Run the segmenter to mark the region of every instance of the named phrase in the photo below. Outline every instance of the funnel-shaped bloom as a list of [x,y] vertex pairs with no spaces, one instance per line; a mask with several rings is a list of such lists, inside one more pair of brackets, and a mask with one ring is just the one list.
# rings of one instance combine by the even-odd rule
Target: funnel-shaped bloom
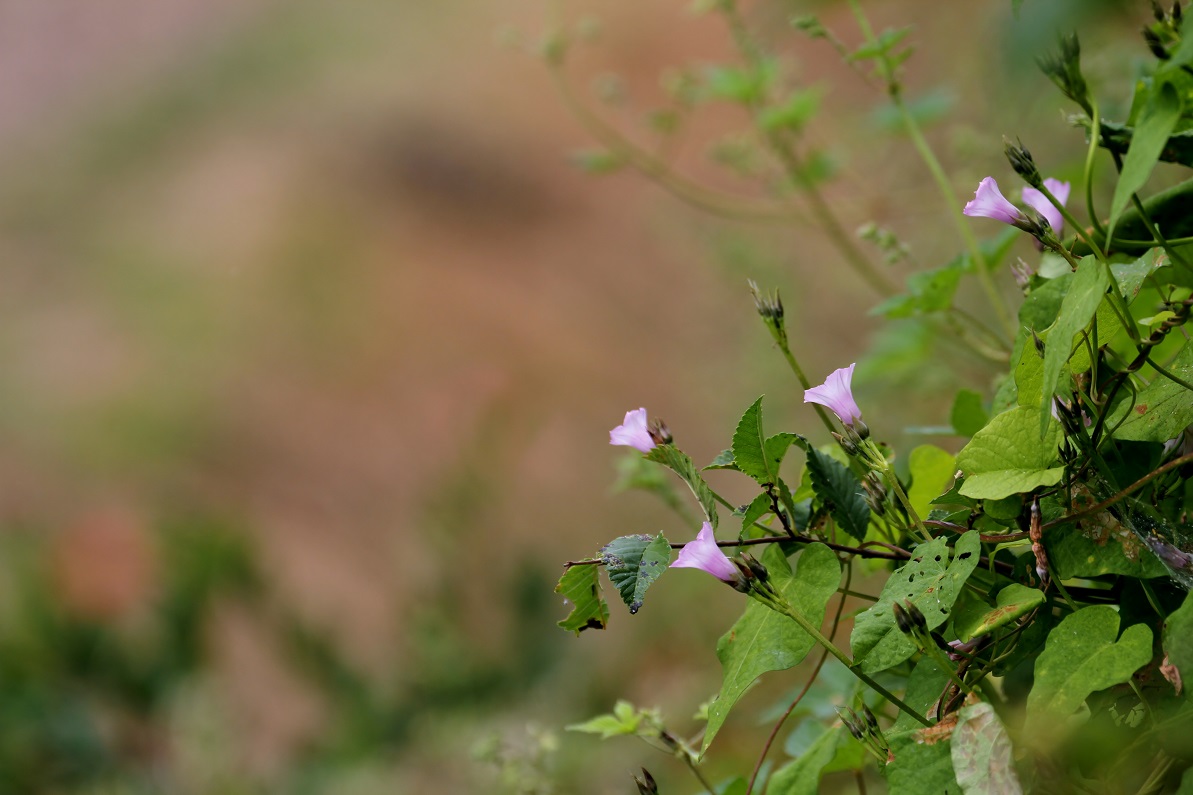
[[610,444],[629,446],[647,454],[657,445],[647,426],[647,413],[645,408],[640,408],[626,413],[623,424],[614,428],[610,432]]
[[727,583],[735,584],[742,578],[738,569],[721,550],[717,545],[712,526],[705,521],[695,540],[687,544],[681,549],[677,558],[670,567],[684,567],[700,569]]
[[834,412],[843,424],[851,427],[860,420],[862,415],[851,393],[851,382],[856,362],[848,367],[839,369],[829,375],[823,385],[805,390],[804,403],[815,403],[825,406]]
[[[1040,190],[1026,186],[1022,191],[1022,200],[1041,214],[1049,223],[1054,233],[1059,237],[1062,231],[1064,220],[1061,213],[1044,195]],[[1064,206],[1067,202],[1071,188],[1070,183],[1049,178],[1042,181],[1045,188]]]
[[1012,225],[1018,226],[1024,219],[1021,211],[1006,199],[1001,193],[996,181],[991,177],[986,177],[980,183],[975,193],[975,198],[966,204],[963,211],[965,215],[973,217],[986,217]]

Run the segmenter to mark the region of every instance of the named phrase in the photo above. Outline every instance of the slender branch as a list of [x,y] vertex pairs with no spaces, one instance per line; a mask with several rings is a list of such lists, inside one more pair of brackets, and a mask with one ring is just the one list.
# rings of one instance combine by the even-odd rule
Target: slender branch
[[1193,452],[1173,460],[1165,464],[1136,481],[1111,497],[1077,513],[1064,516],[1043,525],[1041,529],[1046,530],[1053,527],[1079,520],[1083,518],[1100,512],[1120,501],[1139,489],[1155,478],[1173,469],[1193,461]]

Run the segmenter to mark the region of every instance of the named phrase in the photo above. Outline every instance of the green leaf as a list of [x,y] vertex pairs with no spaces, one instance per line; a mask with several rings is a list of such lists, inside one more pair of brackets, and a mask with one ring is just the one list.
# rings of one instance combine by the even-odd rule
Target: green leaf
[[614,173],[620,170],[625,164],[622,158],[606,150],[596,149],[587,149],[573,152],[570,158],[576,167],[588,174],[595,175],[605,175]]
[[1146,625],[1138,624],[1127,628],[1119,639],[1119,614],[1110,606],[1096,605],[1083,608],[1065,618],[1049,635],[1044,649],[1035,663],[1035,679],[1027,700],[1027,717],[1024,729],[1025,736],[1037,741],[1056,736],[1090,694],[1129,681],[1134,673],[1152,659],[1152,632]]
[[565,730],[593,734],[600,734],[602,739],[608,739],[615,736],[645,734],[657,736],[652,718],[656,717],[652,711],[638,710],[629,701],[619,700],[615,705],[612,713],[597,716],[585,722],[566,726]]
[[763,434],[761,396],[748,408],[739,421],[732,440],[732,451],[737,468],[763,485],[773,484],[777,482],[782,460],[788,448],[796,438],[794,434],[783,433],[767,438]]
[[973,436],[989,421],[989,417],[982,405],[982,397],[980,393],[966,389],[961,389],[956,396],[950,414],[950,423],[957,434],[964,436]]
[[1042,408],[1020,406],[994,417],[957,455],[957,466],[967,475],[959,493],[965,496],[982,499],[999,499],[1018,493],[1027,493],[1039,487],[1055,485],[1063,475],[1064,467],[1055,467],[1061,435],[1058,423],[1049,423],[1043,441],[1038,436],[1038,418],[1041,413],[1050,418],[1048,412]]
[[839,725],[825,731],[804,753],[777,770],[771,778],[765,791],[767,795],[817,795],[822,771],[833,759],[842,736],[843,727]]
[[915,272],[908,277],[907,282],[908,294],[893,296],[870,310],[870,315],[879,315],[891,318],[902,318],[946,310],[950,308],[964,268],[964,260],[958,259],[942,268]]
[[931,502],[947,490],[953,479],[956,471],[955,458],[943,449],[932,445],[922,445],[913,449],[909,457],[909,467],[912,479],[907,495],[917,514],[921,517],[926,517],[931,509]]
[[894,759],[884,770],[889,786],[889,795],[937,795],[959,795],[963,791],[955,779],[949,739],[938,739],[931,743],[921,739],[921,732],[917,731],[891,740],[891,749]]
[[[1083,530],[1069,524],[1054,528],[1045,534],[1044,545],[1054,575],[1061,580],[1082,577],[1092,577],[1113,574],[1143,579],[1167,576],[1169,572],[1162,562],[1142,543],[1133,535],[1125,534],[1116,521],[1117,532],[1107,528],[1097,540],[1087,536]],[[1084,520],[1083,524],[1086,530],[1097,530],[1098,516]],[[1129,545],[1131,555],[1127,554],[1124,544]]]
[[772,510],[771,500],[768,494],[763,493],[756,496],[754,500],[748,505],[742,516],[742,537],[750,537],[757,534],[760,538],[760,533],[752,524]]
[[1187,596],[1180,607],[1166,618],[1163,633],[1163,648],[1170,664],[1176,666],[1183,681],[1187,682],[1187,687],[1193,687],[1193,594]]
[[1172,83],[1166,81],[1151,87],[1143,111],[1134,131],[1113,196],[1107,234],[1112,236],[1119,217],[1134,193],[1144,186],[1160,156],[1181,115],[1182,103],[1179,93]]
[[819,86],[795,91],[784,101],[772,107],[764,109],[758,116],[759,125],[766,131],[787,130],[795,132],[801,131],[817,112],[824,92]]
[[[1109,270],[1092,255],[1080,261],[1074,277],[1064,298],[1056,321],[1049,331],[1045,351],[1041,390],[1041,398],[1044,404],[1050,405],[1062,368],[1072,355],[1074,344],[1074,337],[1090,324],[1110,284]],[[1051,421],[1050,412],[1040,412],[1039,417],[1039,431],[1037,438],[1045,436],[1048,426]]]
[[612,488],[614,492],[633,490],[641,490],[654,494],[667,506],[685,516],[690,515],[674,483],[664,471],[637,452],[632,452],[619,457],[616,464],[618,476]]
[[702,471],[713,470],[727,470],[740,471],[737,467],[732,449],[727,449],[719,453],[710,464],[702,468]]
[[706,519],[715,529],[719,523],[715,500],[711,491],[699,473],[691,458],[671,444],[657,445],[646,455],[647,459],[664,465],[676,472],[687,485],[701,506]]
[[[931,708],[940,698],[950,680],[949,674],[941,668],[935,660],[928,656],[923,656],[916,663],[908,679],[906,690],[902,700],[920,715],[928,715]],[[894,725],[888,733],[888,737],[917,732],[924,727],[907,713],[899,711]]]
[[860,541],[865,539],[870,519],[870,509],[864,498],[861,483],[852,471],[830,456],[812,447],[805,439],[796,440],[807,452],[807,468],[813,489],[817,497],[829,511],[839,527],[850,536]]
[[1153,273],[1161,268],[1169,265],[1169,260],[1160,248],[1152,248],[1137,259],[1128,263],[1111,263],[1111,270],[1122,294],[1128,305],[1132,303],[1138,295],[1144,281]]
[[[1193,422],[1193,393],[1174,381],[1157,373],[1149,385],[1137,393],[1133,408],[1128,400],[1117,403],[1107,419],[1107,427],[1112,428],[1130,411],[1127,417],[1114,433],[1115,439],[1132,441],[1163,442],[1176,437]],[[1193,380],[1193,343],[1186,343],[1172,363],[1164,369],[1186,381]]]
[[601,597],[598,576],[600,567],[593,564],[572,566],[567,568],[554,590],[572,604],[572,609],[568,616],[556,624],[563,629],[573,631],[577,634],[586,629],[605,629],[609,616],[608,606]]
[[964,610],[959,608],[954,617],[954,629],[960,640],[967,641],[974,637],[988,633],[1029,613],[1045,601],[1044,592],[1016,583],[1011,583],[999,591],[994,609],[976,599]]
[[619,537],[602,548],[600,554],[610,580],[619,591],[631,614],[635,614],[641,608],[645,592],[654,581],[665,571],[671,560],[671,552],[668,540],[661,533],[654,537],[644,534]]
[[708,94],[715,98],[746,104],[751,104],[764,99],[777,74],[776,64],[772,61],[768,61],[758,66],[739,67],[733,66],[712,66],[707,69],[705,77]]
[[910,599],[924,615],[929,629],[935,629],[945,623],[963,584],[977,565],[980,557],[980,540],[977,531],[968,531],[957,540],[954,557],[950,563],[946,537],[941,537],[917,547],[910,562],[894,572],[887,581],[877,603],[857,617],[851,637],[851,647],[864,672],[870,674],[885,670],[906,660],[916,652],[916,645],[898,629],[893,616],[892,603]]
[[1005,728],[989,703],[981,702],[962,707],[951,738],[951,757],[956,779],[965,795],[1017,795],[1023,791],[1014,764],[1012,743]]
[[[763,673],[791,668],[803,660],[816,642],[797,623],[751,598],[743,615],[718,642],[717,655],[723,667],[724,678],[720,695],[710,706],[702,753],[709,747],[730,711],[749,686]],[[834,552],[820,544],[809,544],[799,553],[795,576],[778,546],[770,546],[761,560],[770,573],[770,581],[796,610],[817,627],[823,622],[826,605],[837,589],[840,579],[840,565]]]

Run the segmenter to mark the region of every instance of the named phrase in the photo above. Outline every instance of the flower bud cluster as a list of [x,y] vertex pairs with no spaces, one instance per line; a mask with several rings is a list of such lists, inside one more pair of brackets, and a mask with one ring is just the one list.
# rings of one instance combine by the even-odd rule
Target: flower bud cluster
[[1059,53],[1042,57],[1037,62],[1042,71],[1060,89],[1063,94],[1076,103],[1092,118],[1093,110],[1089,96],[1088,87],[1080,70],[1080,43],[1075,33],[1059,36]]

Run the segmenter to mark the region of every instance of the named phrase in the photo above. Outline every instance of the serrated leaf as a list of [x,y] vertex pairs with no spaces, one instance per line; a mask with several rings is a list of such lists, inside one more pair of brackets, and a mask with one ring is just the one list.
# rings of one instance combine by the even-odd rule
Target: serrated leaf
[[676,472],[687,485],[701,506],[706,519],[716,528],[718,524],[718,518],[715,499],[690,457],[671,444],[657,445],[646,456],[648,460],[664,465]]
[[1058,422],[1049,422],[1043,441],[1039,437],[1038,431],[1040,414],[1051,420],[1049,413],[1041,407],[1019,406],[996,416],[958,453],[956,464],[966,475],[959,494],[977,499],[999,499],[1018,493],[1027,493],[1039,487],[1055,485],[1063,475],[1064,468],[1056,466],[1061,433]]
[[726,449],[717,455],[711,463],[702,468],[702,471],[713,470],[725,470],[740,471],[736,465],[732,449]]
[[[1149,385],[1137,393],[1133,408],[1128,400],[1117,403],[1111,411],[1106,423],[1107,428],[1113,428],[1126,413],[1131,412],[1114,433],[1115,439],[1132,441],[1163,442],[1176,437],[1193,422],[1193,392],[1164,376],[1157,373]],[[1186,343],[1177,356],[1165,369],[1187,382],[1193,379],[1193,343]]]
[[973,436],[988,422],[989,416],[983,407],[981,394],[972,390],[962,389],[956,395],[950,414],[950,423],[956,433],[963,436]]
[[912,479],[907,495],[915,511],[921,518],[926,517],[931,509],[931,502],[947,490],[953,480],[956,469],[954,456],[942,449],[933,445],[922,445],[913,449],[909,457],[909,468]]
[[1016,583],[1011,583],[999,591],[996,600],[996,606],[991,608],[986,604],[975,599],[970,608],[965,610],[958,609],[954,617],[954,629],[960,640],[967,641],[974,637],[988,633],[1029,613],[1045,601],[1044,592]]
[[633,615],[641,608],[646,589],[667,569],[671,559],[671,550],[667,540],[661,533],[654,537],[644,534],[619,537],[600,549],[600,556],[610,579]]
[[893,614],[892,603],[910,600],[923,613],[929,629],[935,629],[945,623],[962,586],[977,565],[980,555],[980,541],[978,531],[968,531],[957,540],[953,559],[949,561],[949,550],[946,537],[942,537],[916,547],[912,560],[893,573],[887,581],[877,603],[857,617],[851,637],[851,648],[863,671],[870,674],[885,670],[906,660],[916,652],[916,645],[898,629]]
[[1152,632],[1146,625],[1138,624],[1128,627],[1119,639],[1119,613],[1112,607],[1094,604],[1069,615],[1049,633],[1044,650],[1036,660],[1034,683],[1027,699],[1027,714],[1024,735],[1036,741],[1061,735],[1065,724],[1092,693],[1129,681],[1136,670],[1150,662],[1152,655]]
[[962,707],[951,740],[951,758],[956,779],[965,795],[1020,795],[1022,788],[1014,764],[1013,749],[1009,735],[990,704],[982,702]]
[[[1064,298],[1056,321],[1048,332],[1044,357],[1041,388],[1041,400],[1049,406],[1063,367],[1073,353],[1074,337],[1090,324],[1110,284],[1110,274],[1106,267],[1091,255],[1080,260],[1074,277]],[[1039,417],[1039,430],[1036,438],[1044,437],[1051,419],[1049,412],[1042,412]]]
[[[766,672],[789,669],[802,661],[816,643],[797,623],[751,598],[743,615],[718,642],[717,655],[722,664],[724,676],[720,696],[710,705],[708,721],[701,754],[709,747],[730,711],[753,681]],[[794,576],[785,556],[778,546],[771,545],[761,559],[770,573],[770,581],[796,610],[815,626],[821,626],[827,604],[839,585],[840,567],[835,553],[821,544],[809,544],[799,553]]]
[[565,571],[554,590],[572,604],[572,609],[568,616],[556,624],[564,629],[578,633],[586,629],[605,629],[609,616],[608,606],[601,597],[597,564],[572,566]]
[[737,468],[763,485],[773,484],[777,482],[782,460],[788,448],[796,438],[793,434],[783,433],[767,438],[764,433],[762,423],[762,397],[759,397],[743,414],[736,428],[732,441],[732,451]]
[[742,537],[761,537],[761,531],[753,526],[756,521],[772,510],[770,496],[763,493],[756,496],[752,502],[748,505],[742,516]]
[[765,791],[767,795],[816,795],[820,791],[819,783],[823,770],[833,759],[842,736],[843,727],[838,725],[823,732],[811,746],[797,758],[780,767],[772,776]]
[[803,437],[797,437],[796,441],[807,453],[807,470],[813,490],[817,498],[830,513],[837,524],[845,533],[860,541],[865,539],[870,519],[870,509],[864,498],[861,483],[852,471],[832,457],[814,448]]
[[1181,115],[1182,103],[1179,92],[1170,82],[1164,81],[1151,87],[1141,115],[1135,127],[1112,200],[1109,220],[1107,226],[1107,234],[1112,236],[1119,217],[1134,193],[1145,185]]

